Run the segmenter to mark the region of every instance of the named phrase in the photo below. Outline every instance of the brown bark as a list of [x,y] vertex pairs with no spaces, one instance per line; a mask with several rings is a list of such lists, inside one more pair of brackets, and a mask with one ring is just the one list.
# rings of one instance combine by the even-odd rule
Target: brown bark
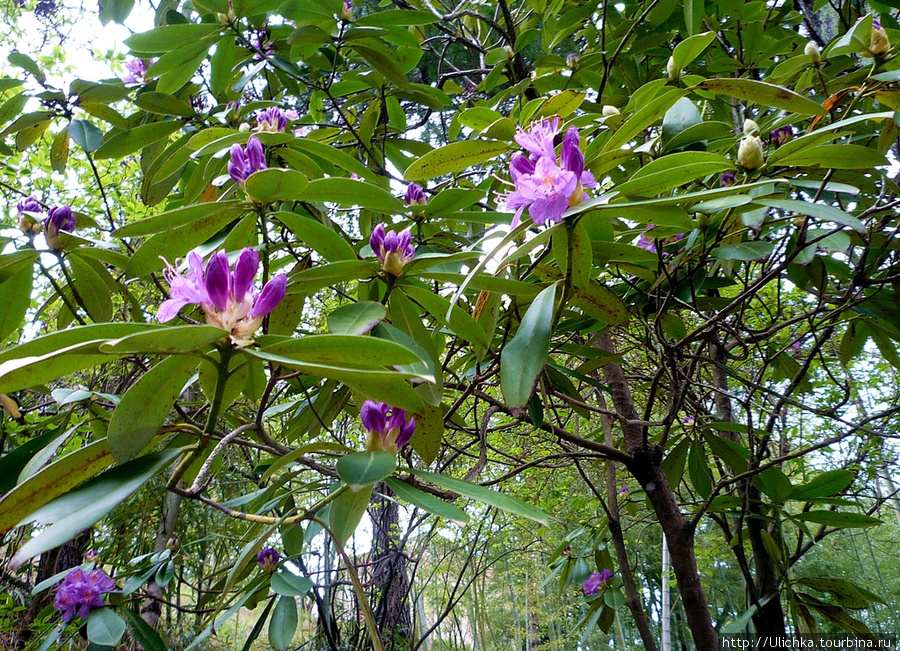
[[369,514],[373,524],[372,567],[372,583],[377,591],[374,612],[386,651],[408,649],[411,643],[412,623],[410,604],[408,599],[410,587],[407,569],[407,560],[403,552],[399,529],[399,507],[397,502],[388,498],[393,494],[385,484],[379,484],[373,496],[369,509]]
[[[175,534],[176,524],[182,497],[178,494],[167,491],[163,504],[161,516],[154,545],[153,552],[165,550],[169,541]],[[165,594],[165,588],[156,583],[154,577],[147,583],[146,590],[149,596],[145,601],[141,610],[141,616],[148,625],[156,629],[161,612],[161,600]]]
[[[687,621],[697,648],[706,651],[716,651],[720,648],[717,634],[713,626],[705,593],[699,577],[694,546],[694,528],[690,521],[682,514],[676,502],[674,494],[662,469],[663,449],[657,445],[651,445],[645,439],[643,427],[635,423],[639,418],[621,365],[614,363],[603,367],[604,378],[612,393],[613,404],[619,417],[624,419],[623,428],[625,441],[632,459],[625,465],[644,490],[665,534]],[[604,334],[596,342],[597,347],[614,354],[616,352],[609,334]]]

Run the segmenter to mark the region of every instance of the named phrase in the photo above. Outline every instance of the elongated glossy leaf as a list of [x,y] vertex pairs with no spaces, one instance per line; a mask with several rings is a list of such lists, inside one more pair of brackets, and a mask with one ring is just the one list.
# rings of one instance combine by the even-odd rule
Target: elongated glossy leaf
[[149,332],[139,333],[103,343],[100,347],[101,352],[119,354],[142,353],[165,353],[172,354],[185,353],[208,348],[212,343],[224,339],[229,333],[225,330],[214,326],[200,325],[182,325],[160,328]]
[[440,322],[447,326],[450,330],[478,348],[486,348],[488,344],[486,334],[479,324],[466,312],[455,304],[451,306],[449,301],[431,291],[416,286],[405,286],[402,291],[418,303]]
[[440,148],[427,153],[409,166],[404,175],[405,180],[425,180],[439,176],[456,173],[469,167],[495,158],[510,148],[506,142],[470,140],[451,143]]
[[332,312],[327,318],[328,328],[333,334],[362,335],[367,333],[386,317],[386,308],[380,303],[369,301],[361,301],[343,306]]
[[555,283],[543,290],[534,300],[526,312],[515,335],[501,351],[501,389],[506,402],[510,407],[524,407],[528,402],[537,378],[548,358],[550,337],[556,293]]
[[326,202],[348,207],[363,207],[377,212],[392,213],[398,213],[404,211],[404,205],[399,199],[380,187],[364,182],[352,182],[339,178],[327,178],[310,181],[305,190],[301,193],[299,198],[305,201]]
[[[683,70],[699,57],[715,38],[715,33],[711,32],[704,32],[685,39],[678,44],[675,48],[672,55],[674,65],[677,70]],[[702,11],[703,4],[701,2],[700,6]]]
[[818,103],[808,98],[782,87],[764,82],[741,78],[718,78],[704,80],[696,88],[735,98],[746,100],[762,107],[775,107],[803,115],[827,115],[827,111]]
[[132,53],[136,55],[155,56],[208,37],[220,30],[222,25],[216,24],[202,23],[204,24],[187,24],[165,25],[157,27],[149,31],[134,35],[125,40],[125,44],[130,48]]
[[278,212],[274,216],[291,230],[299,240],[321,255],[327,261],[334,262],[345,260],[356,260],[358,255],[350,245],[340,234],[318,221],[288,212]]
[[619,149],[665,114],[672,105],[687,93],[681,89],[669,89],[640,108],[618,128],[611,138],[607,141],[603,148],[603,152],[608,152]]
[[172,121],[164,121],[144,125],[110,136],[94,153],[95,159],[121,158],[137,152],[148,145],[163,139],[175,132],[182,126],[180,122]]
[[164,360],[144,374],[125,393],[111,416],[108,431],[109,448],[118,463],[129,461],[139,454],[152,440],[164,423],[184,385],[196,368],[197,362],[196,358],[185,356],[172,356]]
[[371,278],[376,272],[376,264],[370,260],[345,260],[307,269],[289,277],[288,293],[311,293],[326,287],[359,279]]
[[279,651],[284,651],[290,647],[297,627],[298,619],[297,605],[294,597],[280,596],[272,614],[269,627],[269,640],[273,647]]
[[396,342],[371,337],[337,334],[323,334],[296,338],[283,339],[273,344],[264,343],[262,350],[267,353],[288,357],[298,362],[339,366],[350,368],[373,369],[416,363],[422,361],[415,352]]
[[416,469],[410,469],[411,473],[418,477],[436,485],[464,496],[497,508],[503,511],[529,519],[547,527],[551,526],[554,519],[550,514],[515,497],[465,481],[455,479],[427,471]]
[[162,639],[157,631],[148,624],[138,615],[128,608],[123,608],[122,611],[134,637],[145,651],[168,651],[168,647]]
[[105,607],[91,610],[87,622],[87,638],[96,645],[112,647],[116,646],[124,634],[126,626],[125,622],[112,608]]
[[288,597],[295,597],[302,596],[308,593],[313,586],[312,581],[306,577],[294,574],[286,569],[282,569],[272,575],[271,584],[273,591],[277,594]]
[[772,243],[759,241],[717,247],[711,251],[711,256],[718,259],[747,261],[762,260],[766,259],[772,252],[774,247]]
[[329,528],[335,537],[343,544],[352,536],[360,522],[370,502],[373,487],[369,485],[356,492],[352,491],[347,491],[338,496],[330,505],[328,516],[328,522]]
[[847,226],[860,233],[865,233],[865,225],[858,219],[835,207],[809,202],[784,199],[774,199],[765,198],[754,200],[754,203],[813,217]]
[[3,308],[0,312],[0,342],[23,326],[26,313],[31,303],[31,298],[33,279],[33,268],[31,263],[21,264],[19,269],[0,283],[0,304]]
[[844,144],[825,144],[795,152],[779,161],[780,165],[800,167],[816,167],[836,169],[868,169],[887,164],[885,157],[877,151],[860,145]]
[[180,452],[179,450],[166,450],[139,458],[105,472],[74,490],[63,495],[29,515],[22,523],[35,521],[49,526],[18,549],[9,565],[17,567],[29,559],[59,545],[75,536],[78,532],[90,527],[103,517],[156,474],[168,466]]
[[855,473],[849,470],[834,470],[821,473],[806,483],[793,488],[788,498],[794,500],[803,500],[828,497],[838,494],[850,486],[855,478]]
[[[5,493],[13,489],[17,483],[17,479],[31,461],[50,445],[59,434],[59,429],[51,429],[38,435],[7,452],[0,460],[0,492]],[[3,522],[3,514],[0,510],[0,522]],[[0,500],[0,506],[4,502]]]
[[245,188],[248,195],[257,201],[264,204],[279,201],[292,201],[300,199],[308,182],[307,178],[300,172],[293,170],[277,168],[272,168],[256,172],[247,178]]
[[408,502],[434,515],[465,525],[470,519],[467,513],[458,507],[430,494],[424,492],[400,480],[389,477],[384,481],[395,495],[404,501]]
[[864,514],[847,512],[819,510],[801,513],[791,517],[801,521],[824,525],[837,528],[866,528],[876,526],[883,522],[878,519]]
[[395,456],[387,452],[358,452],[341,457],[336,465],[336,469],[339,477],[348,484],[353,492],[358,492],[364,488],[391,475],[397,467]]
[[625,195],[648,196],[655,195],[680,186],[691,181],[716,173],[734,169],[734,163],[723,156],[709,152],[682,152],[668,155],[658,159],[640,169],[627,182],[617,186],[617,190]]
[[69,136],[89,154],[100,146],[103,140],[103,133],[95,126],[87,120],[77,119],[73,119],[69,124],[67,128]]

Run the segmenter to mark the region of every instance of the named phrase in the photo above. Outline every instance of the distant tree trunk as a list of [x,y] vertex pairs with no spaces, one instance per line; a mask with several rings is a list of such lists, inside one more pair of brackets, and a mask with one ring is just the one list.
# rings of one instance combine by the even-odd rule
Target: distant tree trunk
[[399,507],[396,501],[388,499],[392,494],[386,485],[379,483],[369,508],[369,514],[373,523],[372,562],[371,576],[376,595],[374,614],[380,630],[386,651],[409,648],[412,635],[412,621],[409,597],[410,586],[407,571],[407,561],[401,547],[399,523]]
[[[90,539],[90,530],[83,532],[73,539],[58,547],[41,554],[35,584],[36,585],[60,572],[79,566],[84,562],[85,547]],[[35,596],[23,614],[18,624],[18,630],[14,648],[23,649],[32,638],[31,625],[40,613],[44,609],[53,602],[56,592],[52,589],[47,589]]]
[[[163,503],[162,512],[153,549],[154,553],[164,550],[169,542],[175,535],[177,521],[182,497],[175,493],[167,492]],[[145,600],[141,612],[141,616],[148,625],[156,629],[163,606],[159,600],[163,598],[165,593],[165,588],[157,584],[154,577],[147,583],[146,590],[151,597]]]

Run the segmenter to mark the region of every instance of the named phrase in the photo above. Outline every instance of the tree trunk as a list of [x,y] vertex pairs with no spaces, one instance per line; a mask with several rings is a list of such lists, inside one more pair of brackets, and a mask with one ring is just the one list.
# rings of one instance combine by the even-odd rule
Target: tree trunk
[[[626,466],[644,490],[666,537],[671,559],[688,624],[697,648],[706,651],[719,651],[718,637],[712,623],[707,601],[698,573],[694,543],[694,527],[679,509],[674,494],[662,469],[663,449],[644,440],[644,428],[636,423],[638,416],[621,364],[613,363],[603,367],[604,378],[612,393],[612,398],[617,414],[626,421],[623,425],[625,442],[632,459]],[[596,343],[597,347],[611,353],[617,353],[608,333],[601,336]]]
[[386,485],[379,484],[373,496],[369,509],[369,514],[373,524],[372,558],[372,582],[376,591],[374,614],[382,635],[385,651],[409,648],[412,635],[412,619],[408,596],[410,588],[407,570],[407,561],[401,546],[399,523],[399,507],[396,501],[388,499],[392,494]]
[[[176,524],[182,497],[174,492],[167,492],[163,504],[161,516],[154,545],[153,551],[158,552],[164,550],[169,542],[175,535]],[[154,577],[147,583],[146,590],[151,597],[145,600],[141,612],[141,616],[148,625],[156,629],[162,609],[161,600],[165,594],[165,588],[157,584]]]

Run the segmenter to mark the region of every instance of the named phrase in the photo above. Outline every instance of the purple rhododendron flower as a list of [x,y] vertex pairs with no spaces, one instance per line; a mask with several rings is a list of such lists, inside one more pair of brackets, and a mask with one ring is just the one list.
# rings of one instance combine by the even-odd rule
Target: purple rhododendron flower
[[536,162],[539,157],[556,158],[554,142],[555,137],[559,132],[559,119],[557,115],[550,119],[544,118],[531,124],[527,130],[519,127],[514,137],[515,141],[524,149],[530,153],[532,162]]
[[260,61],[265,56],[272,56],[274,53],[272,41],[268,40],[269,35],[267,30],[260,30],[258,33],[254,34],[250,37],[250,44],[255,51],[252,58],[256,61]]
[[416,205],[423,205],[427,203],[427,199],[423,187],[411,181],[406,190],[404,196],[404,200],[407,206]]
[[734,186],[736,182],[735,175],[732,173],[723,173],[720,178],[720,187],[729,187]]
[[170,287],[170,298],[161,304],[157,315],[160,322],[166,322],[174,318],[182,307],[189,304],[199,305],[206,315],[206,322],[229,331],[232,343],[239,347],[251,344],[250,338],[262,323],[262,319],[281,303],[285,295],[287,280],[283,273],[272,278],[259,293],[255,287],[255,278],[259,265],[258,253],[253,248],[246,248],[241,251],[232,271],[225,252],[221,250],[213,254],[206,263],[195,251],[188,255],[186,274],[182,275],[168,263],[165,275]]
[[790,141],[793,137],[794,133],[793,128],[789,125],[776,129],[770,132],[770,141],[776,148]]
[[44,213],[43,209],[34,196],[27,196],[24,200],[17,203],[17,208],[19,213],[27,212],[36,213]]
[[43,225],[45,238],[49,247],[54,250],[59,251],[62,245],[59,235],[59,231],[74,231],[76,223],[71,207],[67,205],[51,207],[48,213],[48,215],[44,220]]
[[352,11],[354,7],[352,0],[343,0],[342,10],[341,11],[340,18],[345,21],[348,21],[352,19]]
[[624,486],[618,491],[618,495],[623,498],[627,498],[629,494],[630,490],[628,486],[626,484],[625,486]]
[[592,573],[588,579],[584,581],[582,588],[585,596],[590,596],[596,594],[600,589],[604,589],[608,587],[613,577],[613,572],[609,569],[604,569],[600,572]]
[[233,181],[242,187],[249,176],[256,172],[267,168],[263,147],[258,137],[254,135],[249,138],[245,149],[236,143],[232,147],[230,151],[230,160],[228,164],[228,172]]
[[274,572],[281,558],[279,553],[273,548],[269,547],[265,547],[257,553],[257,559],[258,563],[262,569],[268,573]]
[[283,111],[277,107],[271,107],[264,110],[257,118],[257,128],[259,131],[274,132],[284,132],[287,126],[287,117]]
[[553,143],[558,130],[558,118],[543,120],[533,124],[528,131],[521,130],[516,135],[516,141],[530,153],[530,157],[514,153],[510,163],[510,174],[515,188],[505,198],[507,209],[517,211],[511,225],[517,226],[526,207],[532,220],[537,225],[561,222],[563,214],[567,208],[578,204],[589,198],[583,189],[596,187],[596,181],[592,173],[584,169],[584,156],[580,149],[580,138],[577,128],[570,126],[564,137],[558,162]]
[[378,224],[373,231],[370,240],[370,245],[373,252],[387,272],[398,277],[402,272],[403,268],[415,255],[415,249],[412,244],[412,238],[410,230],[404,230],[398,233],[394,231],[385,232],[383,224]]
[[525,164],[531,161],[520,155],[511,165],[511,174],[515,173],[514,179],[515,189],[506,196],[506,208],[517,211],[511,225],[516,226],[520,222],[522,213],[527,206],[533,222],[539,226],[552,222],[561,222],[563,214],[569,205],[569,198],[577,188],[578,182],[574,173],[558,167],[553,159],[541,156],[530,171]]
[[363,425],[369,433],[366,446],[368,451],[387,451],[394,454],[410,441],[415,429],[415,418],[406,419],[406,411],[381,402],[366,400],[362,406],[360,414]]
[[69,572],[58,587],[54,604],[54,608],[62,613],[63,622],[68,622],[75,616],[86,618],[92,608],[104,607],[103,594],[116,591],[116,583],[100,569],[95,569],[87,573],[80,568],[76,568]]
[[125,62],[125,67],[128,72],[122,79],[124,83],[128,84],[133,83],[143,83],[145,80],[145,76],[148,68],[147,63],[144,59],[138,58],[131,58]]
[[681,240],[684,236],[683,232],[678,234],[664,238],[654,238],[648,234],[654,227],[654,225],[649,225],[646,230],[641,233],[637,242],[637,246],[651,252],[657,252],[657,240],[659,240],[663,246]]

